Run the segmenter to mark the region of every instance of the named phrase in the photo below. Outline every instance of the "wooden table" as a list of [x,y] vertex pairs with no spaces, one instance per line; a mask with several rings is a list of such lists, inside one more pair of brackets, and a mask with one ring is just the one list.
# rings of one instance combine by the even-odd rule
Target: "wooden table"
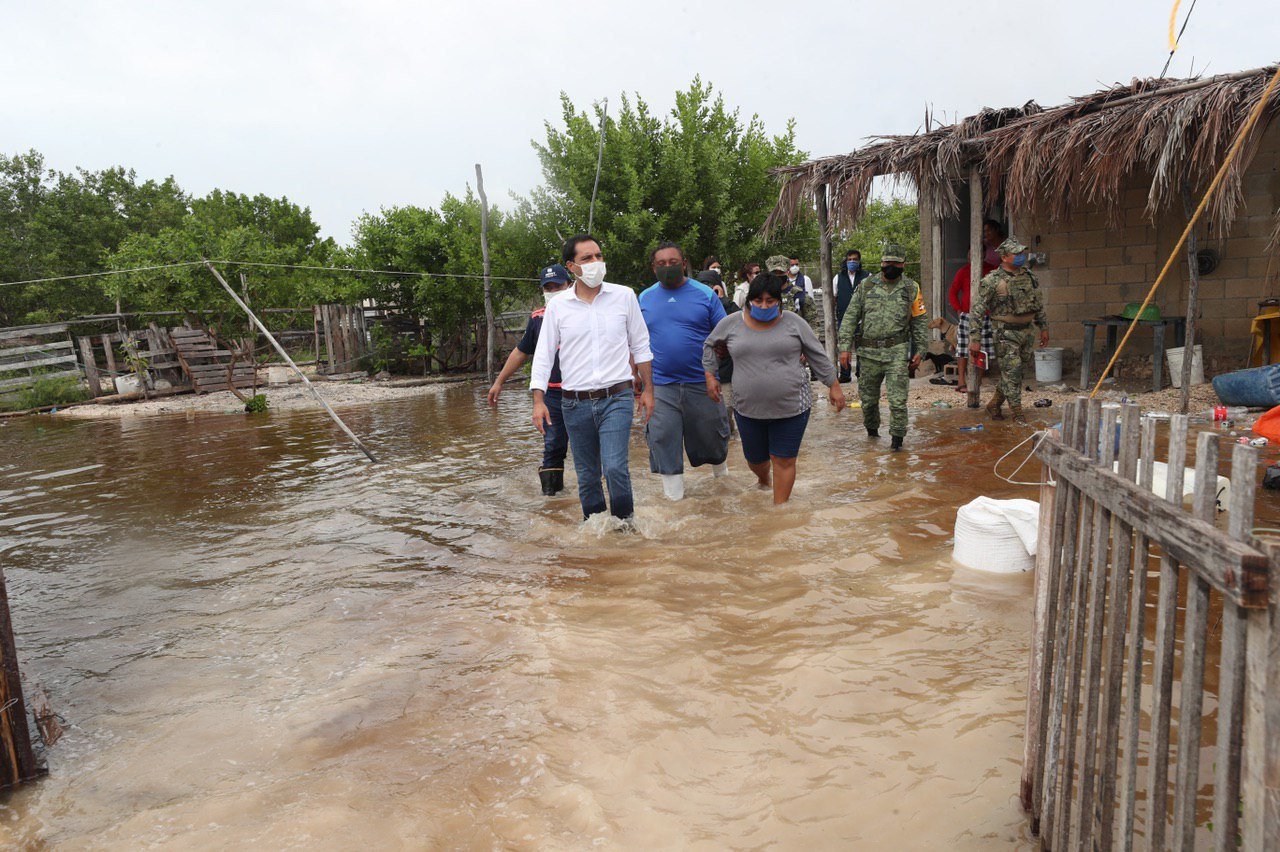
[[[1111,316],[1102,318],[1082,320],[1085,334],[1081,363],[1080,387],[1085,390],[1091,387],[1090,375],[1097,326],[1103,326],[1106,330],[1106,344],[1104,348],[1104,361],[1108,362],[1116,349],[1119,330],[1129,325],[1131,321],[1120,316]],[[1166,329],[1173,328],[1175,346],[1183,346],[1185,342],[1185,318],[1179,317],[1155,321],[1139,320],[1137,326],[1149,328],[1153,335],[1153,392],[1163,388],[1163,369],[1165,358]]]

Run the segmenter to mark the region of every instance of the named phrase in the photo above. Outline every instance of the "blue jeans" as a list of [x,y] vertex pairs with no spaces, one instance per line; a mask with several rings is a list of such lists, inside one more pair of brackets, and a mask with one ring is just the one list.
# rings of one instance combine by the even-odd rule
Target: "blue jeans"
[[569,442],[562,411],[562,391],[557,388],[549,388],[543,396],[550,415],[550,423],[544,434],[544,453],[540,470],[562,470],[568,451]]
[[608,486],[611,513],[616,517],[626,519],[634,514],[634,506],[628,464],[629,441],[634,408],[634,391],[627,390],[615,395],[599,399],[577,400],[566,396],[561,405],[578,480],[579,496],[584,518],[606,511],[605,497],[601,483],[602,475]]

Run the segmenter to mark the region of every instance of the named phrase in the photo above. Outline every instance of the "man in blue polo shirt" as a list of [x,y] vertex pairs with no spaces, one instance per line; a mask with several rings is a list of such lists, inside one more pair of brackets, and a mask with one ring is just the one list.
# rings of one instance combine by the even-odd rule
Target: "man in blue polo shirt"
[[651,255],[652,267],[658,281],[640,294],[639,305],[650,335],[656,408],[646,428],[652,472],[662,475],[664,493],[671,500],[683,499],[683,457],[687,454],[691,467],[711,464],[716,477],[725,473],[728,450],[729,420],[725,406],[708,398],[702,362],[703,343],[726,313],[720,301],[709,287],[687,277],[687,261],[678,245],[664,241]]

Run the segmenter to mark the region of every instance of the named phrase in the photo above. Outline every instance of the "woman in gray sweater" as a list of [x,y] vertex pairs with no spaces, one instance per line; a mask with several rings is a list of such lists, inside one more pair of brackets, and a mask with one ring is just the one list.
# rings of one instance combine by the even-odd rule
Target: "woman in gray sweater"
[[829,388],[829,400],[838,413],[845,405],[845,398],[837,379],[837,373],[808,323],[795,312],[782,310],[781,301],[785,278],[772,272],[761,274],[752,281],[747,296],[747,309],[721,320],[704,343],[703,362],[709,397],[718,403],[721,399],[720,383],[716,377],[719,356],[729,355],[734,363],[733,406],[747,463],[763,487],[772,486],[775,505],[787,502],[795,482],[796,461],[812,403],[811,383],[801,357],[805,357],[816,378]]

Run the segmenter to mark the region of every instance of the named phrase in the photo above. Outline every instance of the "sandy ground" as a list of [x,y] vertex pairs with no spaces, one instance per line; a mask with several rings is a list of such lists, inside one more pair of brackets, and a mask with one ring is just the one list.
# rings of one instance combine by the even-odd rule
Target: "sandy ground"
[[[186,394],[163,397],[147,401],[78,405],[57,411],[56,416],[77,419],[104,419],[192,413],[220,414],[243,413],[243,403],[228,390],[204,395]],[[424,384],[422,380],[379,382],[370,380],[342,382],[313,381],[313,385],[328,404],[336,409],[378,402],[416,397],[437,393],[442,389],[465,379],[451,378]],[[266,397],[271,411],[319,410],[322,406],[299,381],[285,386],[259,388]]]
[[[1099,395],[1104,401],[1119,402],[1125,400],[1141,405],[1145,412],[1176,412],[1179,402],[1179,389],[1170,387],[1158,392],[1142,392],[1135,386],[1116,388],[1106,384]],[[926,408],[943,401],[956,409],[965,407],[967,397],[957,392],[954,386],[941,386],[930,384],[930,376],[914,379],[911,384],[909,403],[911,408]],[[1051,408],[1057,408],[1068,401],[1089,393],[1091,387],[1082,390],[1069,383],[1055,383],[1045,385],[1032,381],[1023,386],[1023,408],[1032,409],[1036,400],[1051,399]],[[1211,384],[1205,383],[1191,387],[1190,414],[1207,413],[1218,401]],[[990,400],[998,379],[985,376],[981,386],[981,399],[983,406]]]

